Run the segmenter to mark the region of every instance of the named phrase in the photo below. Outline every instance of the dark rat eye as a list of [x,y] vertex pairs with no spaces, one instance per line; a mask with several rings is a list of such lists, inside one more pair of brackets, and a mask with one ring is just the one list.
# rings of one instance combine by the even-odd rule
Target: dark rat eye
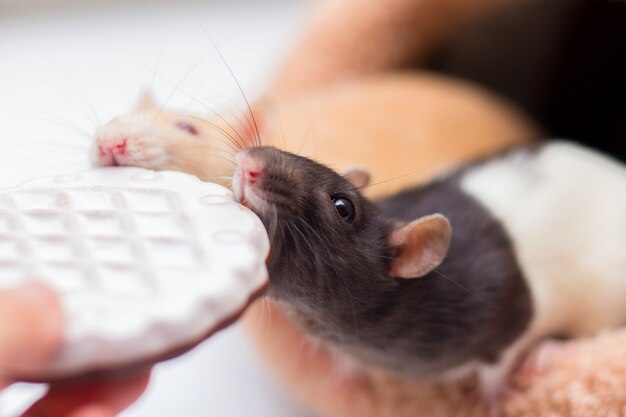
[[332,200],[335,207],[342,220],[350,224],[353,221],[355,213],[354,207],[350,200],[342,197],[333,197]]
[[177,123],[177,127],[182,130],[187,132],[193,135],[198,135],[198,131],[197,130],[192,124],[185,122],[181,122],[183,121]]

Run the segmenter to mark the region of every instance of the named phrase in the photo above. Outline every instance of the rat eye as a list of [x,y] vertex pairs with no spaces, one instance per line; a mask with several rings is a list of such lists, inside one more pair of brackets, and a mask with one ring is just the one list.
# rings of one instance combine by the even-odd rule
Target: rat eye
[[351,201],[345,198],[341,197],[333,197],[332,201],[338,213],[342,220],[348,223],[353,223],[355,213],[354,206]]
[[192,124],[185,122],[182,121],[177,123],[177,127],[182,130],[187,132],[193,135],[198,135],[198,131],[197,130]]

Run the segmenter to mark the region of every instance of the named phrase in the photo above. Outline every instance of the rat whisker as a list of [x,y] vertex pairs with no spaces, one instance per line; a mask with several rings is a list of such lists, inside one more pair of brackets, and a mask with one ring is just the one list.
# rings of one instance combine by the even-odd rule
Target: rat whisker
[[229,133],[226,129],[216,123],[209,120],[209,119],[197,116],[190,116],[190,118],[203,122],[214,128],[224,135],[226,138],[230,139],[237,148],[237,150],[242,149],[246,147],[244,140],[235,128],[227,122],[224,118],[220,118],[220,120],[224,121],[234,134]]
[[208,152],[202,151],[191,155],[182,155],[178,156],[174,155],[167,155],[167,161],[171,163],[185,163],[190,164],[196,167],[197,171],[208,172],[212,172],[215,165],[216,165],[222,168],[227,167],[230,169],[234,170],[236,164],[228,153],[226,156],[216,152]]
[[[178,89],[195,71],[212,53],[212,51],[209,51],[202,56],[184,75],[179,81],[178,83],[171,91],[164,101],[163,106],[156,115],[155,119],[159,118],[162,108],[166,107],[169,102],[172,98]],[[153,73],[153,79],[156,72],[156,69]]]
[[259,326],[262,331],[267,331],[269,328],[267,319],[267,315],[269,312],[268,306],[266,302],[268,297],[264,296],[257,301],[260,306],[261,311],[260,316],[260,322]]
[[[56,171],[55,174],[62,174],[67,172],[76,171],[80,169],[83,164],[79,164],[76,160],[74,163],[69,164],[66,162],[43,166],[43,167],[35,172],[37,173],[32,176],[37,176],[41,175],[48,174],[52,171]],[[62,168],[68,168],[66,169],[60,169]],[[73,166],[76,168],[71,168]]]
[[288,231],[292,241],[294,245],[295,250],[297,254],[303,254],[303,252],[301,249],[299,240],[295,235],[291,224],[286,224],[285,230]]
[[198,20],[199,24],[206,36],[209,41],[213,46],[216,52],[222,61],[232,77],[238,88],[249,112],[253,127],[254,127],[255,139],[254,143],[260,146],[261,141],[260,137],[260,133],[257,122],[249,102],[239,81],[235,75],[234,72],[211,37],[206,29],[202,23]]
[[[55,86],[55,90],[60,94],[85,117],[85,119],[91,123],[94,128],[103,124],[92,103],[81,87],[73,78],[69,77],[66,71],[57,63],[53,61],[53,62],[57,68],[57,74],[66,85],[68,87],[77,91],[77,98],[82,101],[83,106],[80,105],[62,89]],[[85,107],[89,111],[85,112]]]
[[[234,149],[237,150],[244,148],[246,146],[238,138],[231,134],[225,129],[217,124],[207,119],[196,116],[187,116],[200,121],[214,128],[221,133],[222,133],[223,137],[213,136],[208,137],[215,140],[225,140],[229,142],[233,145]],[[234,133],[238,135],[237,132]]]
[[207,118],[195,115],[189,115],[185,113],[179,112],[175,112],[175,114],[197,120],[204,124],[205,124],[214,128],[221,133],[235,145],[237,150],[241,149],[246,147],[245,143],[236,129],[230,124],[222,117],[219,119],[225,122],[228,127],[234,132],[234,135],[230,133],[223,127]]
[[[67,94],[63,90],[56,88],[57,92],[65,98],[67,102],[71,104],[92,126],[94,128],[102,124],[95,110],[91,104],[84,99],[83,100],[84,107],[77,103]],[[85,107],[89,110],[90,111],[85,111]]]
[[[327,263],[334,271],[338,281],[340,282],[343,288],[342,293],[344,296],[354,300],[360,300],[360,298],[351,290],[347,279],[337,270],[334,262],[328,261]],[[330,243],[304,219],[300,217],[299,221],[310,230],[316,238],[316,239],[324,249],[327,255],[324,259],[332,257],[332,251],[330,247]],[[358,324],[356,306],[354,306],[349,313],[352,317],[354,327],[356,335],[360,334],[360,329]],[[316,266],[320,262],[316,251],[312,250],[316,257]]]
[[160,48],[156,63],[155,62],[154,72],[152,75],[148,89],[148,91],[152,91],[154,86],[155,78],[155,73],[158,71],[163,55],[167,41],[163,42]]
[[[320,260],[320,255],[300,229],[296,225],[296,229],[300,232],[310,249],[311,253],[316,258],[315,265],[321,265],[323,262],[333,270],[338,281],[342,283],[343,289],[342,294],[345,296],[354,300],[360,300],[351,290],[344,276],[340,274],[332,260],[328,260],[332,257],[332,252],[330,249],[329,243],[302,218],[298,221],[308,227],[325,251],[327,256],[323,258],[324,261]],[[358,326],[357,321],[357,314],[354,307],[350,313],[356,326]],[[333,299],[334,308],[338,310],[334,301]],[[358,334],[359,330],[355,329],[356,333]]]
[[[149,86],[147,91],[152,92],[153,90],[156,76],[155,75],[158,71],[166,44],[166,42],[163,42],[159,51],[159,52],[152,75]],[[154,117],[151,123],[152,127],[156,121],[157,117]],[[165,106],[164,104],[159,111],[159,114]],[[140,90],[140,94],[144,94],[144,92]]]
[[316,255],[316,251],[314,250],[313,246],[308,238],[303,232],[300,228],[297,227],[297,224],[291,223],[290,222],[290,226],[301,236],[303,241],[309,248],[309,255]]
[[273,242],[276,234],[276,229],[278,225],[278,215],[276,206],[272,205],[272,217],[270,223],[270,227],[269,234],[270,242]]
[[[205,108],[221,120],[232,129],[236,132],[236,131],[228,122],[223,116],[214,110],[209,106],[196,98],[192,95],[164,77],[154,71],[144,63],[138,58],[139,61],[155,74],[156,77],[173,87],[178,91],[184,95],[200,105]],[[244,138],[238,135],[241,140]]]
[[[301,141],[297,154],[302,154],[302,152],[307,143],[312,138],[314,138],[313,134],[313,130],[316,126],[313,125],[318,121],[316,120],[310,120],[304,132],[304,136]],[[313,154],[317,156],[317,143],[315,140],[313,143]]]
[[[301,217],[299,218],[298,219],[298,224],[302,224],[302,225],[306,226],[309,231],[313,236],[312,236],[319,244],[323,246],[324,251],[328,254],[331,255],[332,253],[327,245],[327,243],[318,232],[309,225],[306,220]],[[300,232],[300,228],[298,228],[296,223],[296,227]]]
[[486,301],[464,286],[449,276],[443,273],[435,268],[431,270],[454,284],[465,291],[472,296],[483,303],[486,303]]
[[[190,108],[192,108],[193,104],[194,103],[189,102],[181,107],[178,107],[175,109],[170,110],[172,111],[176,114],[183,116],[187,116],[190,112]],[[163,105],[162,108],[166,108]]]
[[[319,253],[315,249],[311,242],[303,232],[303,231],[298,228],[297,225],[298,224],[290,223],[288,225],[290,231],[296,231],[301,238],[303,243],[308,247],[308,252],[306,252],[299,250],[299,254],[300,253],[307,258],[313,257],[316,259],[311,263],[317,271],[322,266],[320,265],[328,264],[325,259],[321,258]],[[328,300],[332,304],[335,311],[337,308],[336,300],[332,298]],[[294,237],[297,246],[300,250],[300,240]],[[321,271],[313,273],[316,275],[321,273]]]
[[70,121],[59,116],[39,108],[14,102],[13,105],[21,106],[26,109],[35,112],[35,114],[16,114],[16,117],[22,117],[31,119],[34,118],[48,122],[71,131],[78,135],[78,134],[82,137],[89,137],[92,135],[85,130],[79,128],[77,124]]
[[[265,122],[271,125],[277,127],[277,133],[272,144],[286,150],[287,142],[284,127],[279,118],[277,114],[274,112],[267,113],[267,111],[264,115],[266,121],[268,117],[267,114],[272,114],[273,122]],[[263,143],[263,137],[260,141],[260,146],[265,146],[265,143]]]
[[28,140],[17,144],[13,149],[19,149],[19,146],[27,147],[32,146],[58,147],[62,147],[74,149],[79,150],[83,152],[89,149],[89,145],[84,143],[79,144],[56,140],[45,141],[43,140],[34,140],[30,139]]
[[229,164],[233,166],[234,167],[236,167],[236,162],[231,159],[230,158],[225,156],[219,155],[216,153],[211,154],[212,157],[216,157]]
[[355,187],[354,189],[358,191],[359,190],[368,188],[383,184],[403,178],[410,176],[431,168],[437,164],[433,163],[421,167],[402,175],[401,175],[384,180],[367,184],[361,187]]
[[329,255],[332,255],[332,251],[328,242],[322,237],[318,231],[317,231],[311,226],[308,223],[304,218],[299,218],[298,221],[302,224],[307,227],[310,232],[323,247],[324,251]]
[[231,149],[206,149],[202,148],[195,150],[193,155],[195,159],[206,159],[218,156],[225,159],[229,163],[236,167],[234,156],[236,154],[237,150],[231,148],[228,143],[221,142],[218,138],[217,140],[229,147]]
[[56,152],[53,159],[59,159],[59,157],[86,157],[87,153],[85,148],[80,148],[71,144],[61,143],[43,143],[45,142],[38,143],[34,142],[32,143],[20,143],[11,147],[11,151],[19,152],[25,150],[32,153],[45,152],[46,156],[50,156],[50,150],[51,148],[55,150],[63,149],[65,151],[57,155]]
[[[230,106],[235,109],[235,113],[231,113],[235,120],[238,126],[244,126],[249,123],[246,116],[246,112],[237,105],[234,101],[227,97],[223,99],[226,100]],[[258,146],[258,143],[253,136],[251,145]],[[247,146],[247,141],[248,135],[244,139],[244,146]]]
[[[304,256],[313,256],[315,259],[312,264],[318,271],[321,265],[328,265],[335,270],[336,276],[338,274],[333,264],[326,259],[326,257],[322,258],[319,252],[315,250],[314,246],[303,232],[303,231],[298,228],[297,224],[291,224],[292,227],[299,233],[303,240],[307,245],[309,249],[309,253]],[[333,310],[338,311],[338,300],[332,296],[328,301],[331,303]],[[324,275],[324,272],[317,272],[316,274]],[[300,218],[299,220],[304,220]]]
[[267,296],[264,296],[262,302],[263,307],[264,305],[264,318],[265,316],[269,319],[267,319],[267,324],[266,328],[267,330],[272,328],[272,317],[273,309],[271,303],[271,302]]
[[[59,157],[55,158],[55,160],[59,165],[63,165],[67,163],[71,163],[80,161],[84,161],[87,159],[82,155],[64,155]],[[28,161],[33,158],[36,154],[29,150],[29,155],[24,157],[15,157],[12,159],[16,162]],[[57,166],[56,164],[52,166]]]
[[230,148],[230,150],[233,154],[240,150],[242,148],[240,148],[232,141],[226,138],[223,138],[215,136],[213,137],[206,138],[212,140],[217,141],[226,145]]
[[232,181],[233,177],[225,176],[213,176],[211,177],[205,177],[208,179],[212,181],[215,180],[224,180],[229,182],[232,183]]

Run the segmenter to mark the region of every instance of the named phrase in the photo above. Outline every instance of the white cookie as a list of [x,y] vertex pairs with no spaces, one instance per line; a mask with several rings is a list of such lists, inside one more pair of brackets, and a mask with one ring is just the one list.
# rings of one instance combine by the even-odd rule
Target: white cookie
[[34,180],[14,188],[0,190],[0,291],[31,280],[43,281],[59,294],[67,322],[65,343],[42,374],[42,379],[55,379],[108,371],[154,362],[184,352],[236,318],[267,285],[268,278],[265,262],[269,252],[269,242],[263,224],[251,211],[233,201],[231,192],[222,186],[202,182],[193,176],[176,172],[154,172],[136,168],[102,168],[74,175]]

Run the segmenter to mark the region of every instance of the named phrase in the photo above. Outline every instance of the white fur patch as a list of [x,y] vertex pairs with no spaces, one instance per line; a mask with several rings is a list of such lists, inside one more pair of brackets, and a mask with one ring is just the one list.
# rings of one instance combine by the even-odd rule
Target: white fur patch
[[520,265],[528,281],[533,296],[535,315],[527,336],[542,337],[555,332],[575,336],[592,334],[605,327],[617,326],[626,323],[626,168],[609,158],[576,145],[564,142],[553,142],[536,151],[521,151],[479,167],[469,172],[462,181],[462,189],[475,198],[500,220],[512,239]]

